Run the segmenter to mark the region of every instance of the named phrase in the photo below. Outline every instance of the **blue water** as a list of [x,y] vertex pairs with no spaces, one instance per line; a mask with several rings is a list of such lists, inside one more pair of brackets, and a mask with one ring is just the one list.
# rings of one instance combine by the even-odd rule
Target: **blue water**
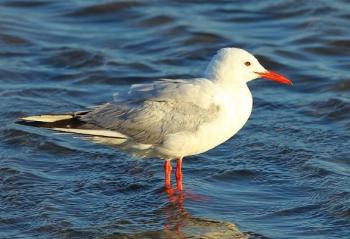
[[[294,1],[290,0],[250,1],[106,1],[89,0],[51,1],[46,0],[32,1],[2,0],[0,4],[0,193],[0,238],[169,238],[163,227],[169,225],[173,238],[183,238],[180,221],[185,216],[235,223],[241,231],[262,238],[350,238],[350,77],[350,3],[345,0]],[[204,154],[186,158],[183,165],[185,190],[182,207],[177,200],[169,200],[163,189],[162,161],[155,159],[139,160],[110,147],[80,140],[67,135],[57,135],[47,130],[16,125],[14,121],[19,117],[26,115],[80,110],[110,100],[116,89],[125,88],[133,83],[148,82],[158,78],[196,77],[201,76],[207,63],[217,50],[226,46],[242,47],[255,54],[266,67],[281,72],[295,82],[292,88],[261,80],[250,83],[254,98],[254,110],[248,123],[238,134],[222,145]]]

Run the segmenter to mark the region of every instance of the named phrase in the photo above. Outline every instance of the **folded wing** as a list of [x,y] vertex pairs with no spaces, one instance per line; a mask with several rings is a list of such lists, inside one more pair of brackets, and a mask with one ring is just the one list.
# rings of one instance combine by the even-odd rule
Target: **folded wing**
[[137,142],[147,144],[160,144],[166,135],[184,131],[195,132],[199,126],[216,118],[219,108],[215,103],[214,97],[215,87],[209,80],[202,79],[190,81],[175,80],[177,81],[168,80],[158,81],[151,84],[145,84],[133,85],[128,93],[123,95],[116,95],[114,101],[85,114],[80,116],[80,120],[98,127],[115,131],[127,136]]

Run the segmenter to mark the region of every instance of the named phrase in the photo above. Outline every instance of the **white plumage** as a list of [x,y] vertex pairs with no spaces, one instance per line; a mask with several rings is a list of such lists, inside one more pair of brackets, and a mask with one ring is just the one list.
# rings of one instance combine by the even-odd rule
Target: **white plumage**
[[66,115],[46,115],[25,117],[21,119],[25,122],[37,122],[47,123],[39,126],[47,127],[60,132],[80,134],[84,137],[100,143],[113,145],[139,156],[152,156],[167,159],[179,158],[204,152],[222,143],[231,137],[242,128],[250,116],[252,108],[252,97],[246,83],[259,77],[263,77],[290,84],[286,78],[266,70],[253,55],[241,49],[235,48],[224,48],[219,51],[211,61],[206,70],[203,78],[185,80],[179,79],[175,80],[165,79],[146,84],[137,84],[130,87],[129,91],[118,92],[112,102],[97,107],[89,111]]

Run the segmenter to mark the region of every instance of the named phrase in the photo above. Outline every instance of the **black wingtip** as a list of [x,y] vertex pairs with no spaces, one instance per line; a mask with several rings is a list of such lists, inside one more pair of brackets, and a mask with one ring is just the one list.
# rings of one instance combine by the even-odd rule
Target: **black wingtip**
[[14,122],[17,124],[34,127],[49,128],[78,128],[86,124],[77,117],[75,117],[70,119],[65,119],[52,122],[48,122],[36,121],[35,120],[31,121],[32,120],[19,119],[16,121]]
[[27,126],[36,127],[48,127],[46,126],[47,124],[46,122],[34,121],[28,121],[20,119],[14,122],[17,124],[23,125]]

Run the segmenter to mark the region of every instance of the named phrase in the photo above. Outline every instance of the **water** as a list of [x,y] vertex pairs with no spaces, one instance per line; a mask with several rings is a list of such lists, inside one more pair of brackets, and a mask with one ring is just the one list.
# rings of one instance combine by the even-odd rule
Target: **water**
[[[1,0],[0,5],[0,106],[1,110],[0,121],[0,238],[185,238],[183,222],[189,218],[196,220],[214,220],[235,223],[241,231],[267,238],[348,238],[350,233],[350,120],[350,80],[349,76],[350,60],[350,4],[347,0],[321,1],[297,1],[293,0],[263,1],[185,1],[88,1],[82,0],[60,1],[29,1]],[[204,154],[186,158],[184,162],[185,197],[169,199],[163,190],[162,162],[156,159],[137,160],[113,148],[80,140],[67,135],[56,135],[48,130],[24,127],[13,123],[18,117],[40,113],[74,111],[110,100],[118,88],[163,77],[180,77],[200,76],[216,50],[225,46],[237,46],[251,51],[269,68],[283,73],[293,80],[294,87],[283,86],[259,79],[249,84],[254,96],[254,110],[248,123],[236,136],[220,146]]]

